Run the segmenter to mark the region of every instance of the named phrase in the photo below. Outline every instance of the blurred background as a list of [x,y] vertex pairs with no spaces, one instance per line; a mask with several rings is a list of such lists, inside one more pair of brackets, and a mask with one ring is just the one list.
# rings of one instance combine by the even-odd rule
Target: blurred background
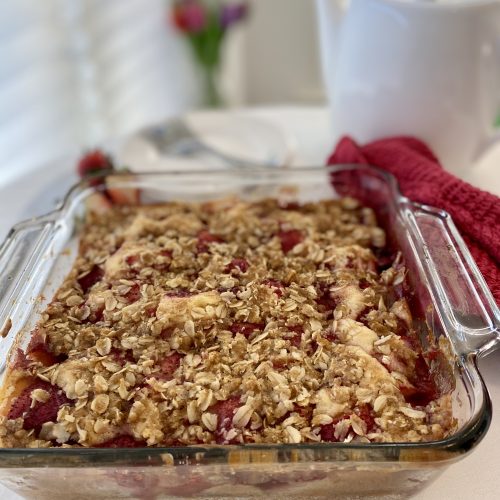
[[[0,5],[0,184],[35,166],[59,156],[69,149],[86,147],[109,138],[123,135],[144,125],[206,106],[199,68],[186,36],[172,18],[173,1],[167,0],[1,0]],[[326,103],[321,80],[314,7],[314,2],[301,0],[248,0],[243,19],[228,30],[221,48],[222,53],[218,81],[224,107],[241,107],[291,103],[308,105]]]

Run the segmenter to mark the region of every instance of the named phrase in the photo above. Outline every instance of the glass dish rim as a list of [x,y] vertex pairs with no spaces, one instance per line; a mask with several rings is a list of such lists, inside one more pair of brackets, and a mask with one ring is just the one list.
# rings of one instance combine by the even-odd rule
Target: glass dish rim
[[[481,375],[476,365],[477,353],[472,352],[465,356],[461,356],[455,361],[461,366],[480,388],[482,403],[476,413],[461,429],[445,439],[425,442],[363,443],[325,443],[269,444],[199,445],[171,447],[113,448],[0,448],[0,468],[47,467],[44,457],[48,456],[62,460],[56,467],[89,467],[101,465],[102,460],[110,464],[120,455],[130,459],[141,460],[141,464],[146,466],[157,465],[149,462],[154,458],[160,460],[166,454],[182,458],[204,452],[206,457],[227,458],[230,452],[247,452],[255,450],[276,451],[297,451],[342,450],[372,452],[387,450],[441,451],[452,453],[433,461],[449,461],[452,454],[461,454],[472,449],[475,443],[482,439],[486,433],[490,424],[492,415],[491,401]],[[2,251],[18,231],[45,223],[55,223],[64,219],[71,210],[73,203],[78,203],[80,197],[84,197],[88,190],[96,191],[99,187],[91,184],[93,179],[113,176],[131,184],[141,178],[165,178],[183,176],[206,176],[211,177],[219,175],[246,178],[251,181],[259,177],[276,178],[285,176],[291,172],[312,174],[359,170],[378,174],[388,186],[398,214],[405,206],[412,210],[421,209],[434,216],[451,221],[451,216],[444,210],[412,201],[402,194],[395,176],[375,166],[354,164],[337,165],[313,167],[290,167],[282,169],[254,168],[247,170],[216,169],[210,170],[185,169],[156,172],[105,171],[81,180],[71,187],[57,208],[44,215],[21,222],[12,227],[0,248],[0,257]],[[401,460],[381,453],[376,462],[409,462],[422,463],[424,459],[415,455]],[[86,460],[76,465],[62,461],[71,456]],[[16,463],[2,463],[11,460]]]

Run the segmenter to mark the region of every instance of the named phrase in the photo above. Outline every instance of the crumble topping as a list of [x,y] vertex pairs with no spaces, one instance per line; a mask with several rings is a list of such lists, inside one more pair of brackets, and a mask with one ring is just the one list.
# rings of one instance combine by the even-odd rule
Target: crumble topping
[[119,206],[89,214],[81,235],[80,252],[71,271],[34,330],[26,352],[19,350],[12,362],[0,412],[0,445],[10,447],[82,446],[87,447],[166,446],[201,444],[334,442],[413,442],[442,439],[454,428],[449,394],[440,394],[418,341],[406,295],[405,269],[398,255],[385,267],[377,257],[385,248],[385,235],[371,209],[362,207],[353,199],[282,205],[276,200],[245,202],[234,198],[205,203],[170,203],[145,207]]

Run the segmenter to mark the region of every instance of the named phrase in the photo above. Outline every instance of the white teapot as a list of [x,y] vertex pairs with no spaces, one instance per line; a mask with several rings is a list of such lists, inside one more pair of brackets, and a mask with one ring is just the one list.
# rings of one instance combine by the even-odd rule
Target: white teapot
[[412,135],[425,141],[433,150],[446,168],[460,175],[496,138],[493,133],[493,125],[500,107],[500,0],[320,0],[316,0],[324,78],[332,112],[335,140],[346,133],[359,141],[364,142],[392,135]]

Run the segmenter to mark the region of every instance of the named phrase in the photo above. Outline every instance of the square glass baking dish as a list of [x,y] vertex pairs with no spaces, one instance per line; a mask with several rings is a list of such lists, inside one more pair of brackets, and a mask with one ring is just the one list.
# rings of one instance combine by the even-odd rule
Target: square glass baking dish
[[[415,293],[412,306],[420,322],[423,346],[446,339],[452,376],[443,381],[453,388],[453,404],[458,430],[445,440],[421,443],[350,444],[336,443],[285,445],[241,445],[127,449],[0,449],[0,483],[30,499],[85,498],[251,497],[265,495],[280,497],[406,498],[425,486],[445,468],[471,451],[485,435],[491,419],[491,402],[476,365],[477,358],[498,346],[500,338],[500,312],[470,254],[448,214],[440,210],[414,203],[402,196],[393,177],[375,167],[346,165],[324,168],[263,169],[112,175],[113,189],[139,189],[142,204],[176,200],[205,201],[231,195],[251,200],[273,197],[290,201],[314,201],[350,195],[374,209],[393,246],[402,252],[408,272],[409,282]],[[99,183],[84,181],[72,188],[59,209],[47,215],[15,226],[0,249],[0,327],[5,335],[0,344],[0,377],[5,377],[10,353],[26,344],[31,330],[71,266],[76,253],[81,222],[88,198],[106,189],[106,180]]]

